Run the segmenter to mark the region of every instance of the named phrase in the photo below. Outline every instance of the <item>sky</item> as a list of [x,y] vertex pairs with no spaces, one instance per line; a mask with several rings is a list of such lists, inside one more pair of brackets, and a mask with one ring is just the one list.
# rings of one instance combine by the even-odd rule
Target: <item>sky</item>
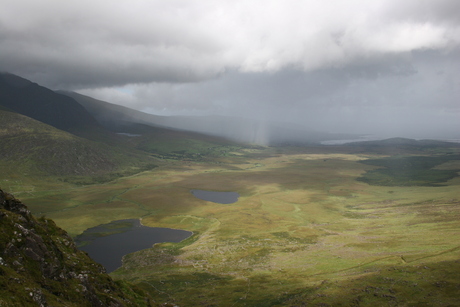
[[289,122],[322,131],[377,134],[387,136],[460,138],[460,0],[227,0],[133,0],[127,1],[89,0],[0,0],[0,71],[11,72],[50,88],[71,90],[103,100],[158,115],[215,115],[236,116],[267,121]]

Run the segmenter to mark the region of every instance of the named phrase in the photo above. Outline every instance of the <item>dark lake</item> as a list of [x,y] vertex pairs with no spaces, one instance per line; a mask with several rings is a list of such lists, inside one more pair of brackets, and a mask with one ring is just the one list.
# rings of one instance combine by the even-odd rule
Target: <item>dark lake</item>
[[237,202],[240,195],[238,193],[234,192],[218,192],[214,191],[198,190],[191,190],[191,193],[196,197],[200,199],[217,203],[224,204],[229,204]]
[[75,238],[75,241],[80,250],[87,252],[91,258],[104,266],[109,273],[122,266],[122,257],[127,254],[144,249],[152,247],[155,243],[170,242],[179,242],[191,236],[192,232],[181,230],[165,228],[148,227],[141,225],[140,220],[136,219],[129,219],[125,220],[120,220],[90,228],[86,230],[80,235]]

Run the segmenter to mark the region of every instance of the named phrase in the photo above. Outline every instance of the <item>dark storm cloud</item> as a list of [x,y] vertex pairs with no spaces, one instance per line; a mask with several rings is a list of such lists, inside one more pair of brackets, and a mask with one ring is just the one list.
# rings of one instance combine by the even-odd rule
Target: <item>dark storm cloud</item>
[[454,13],[459,1],[424,1],[423,6],[417,1],[348,1],[344,3],[340,1],[244,1],[101,1],[6,1],[2,3],[0,15],[0,64],[2,69],[32,77],[46,85],[73,88],[86,88],[120,86],[127,84],[161,82],[191,82],[205,80],[218,76],[229,69],[247,72],[272,72],[292,66],[305,71],[350,65],[363,59],[368,62],[379,61],[389,53],[402,53],[423,48],[443,48],[448,45],[457,45],[459,40],[455,35],[459,28],[448,28],[444,21],[457,20]]
[[[3,0],[0,12],[0,70],[15,73],[52,88],[71,89],[113,102],[160,114],[220,114],[285,120],[332,130],[394,130],[441,129],[437,125],[452,129],[453,118],[460,113],[458,102],[460,33],[459,0],[402,1],[390,0],[355,0],[345,1],[295,0],[239,1],[217,0],[155,0],[111,1]],[[428,122],[429,113],[436,115]]]
[[[196,84],[153,84],[149,86],[133,86],[129,88],[129,95],[136,98],[132,102],[136,108],[163,114],[197,114],[212,109],[214,113],[266,120],[285,121],[300,124],[306,127],[338,132],[371,133],[390,136],[431,137],[443,135],[452,137],[460,130],[459,105],[460,89],[458,75],[460,64],[457,53],[446,56],[433,51],[422,51],[397,59],[391,58],[374,65],[363,63],[336,69],[329,68],[306,73],[297,69],[285,69],[272,73],[244,73],[232,71],[219,78]],[[88,94],[102,95],[96,91]]]
[[50,86],[59,86],[71,88],[103,86],[117,86],[130,83],[171,82],[187,82],[209,78],[219,73],[222,67],[214,64],[216,48],[206,34],[200,35],[199,29],[191,29],[188,24],[193,14],[186,14],[183,20],[175,20],[177,14],[175,8],[160,2],[133,1],[128,3],[105,1],[92,2],[84,1],[20,1],[4,1],[0,18],[0,63],[3,70],[26,75]]

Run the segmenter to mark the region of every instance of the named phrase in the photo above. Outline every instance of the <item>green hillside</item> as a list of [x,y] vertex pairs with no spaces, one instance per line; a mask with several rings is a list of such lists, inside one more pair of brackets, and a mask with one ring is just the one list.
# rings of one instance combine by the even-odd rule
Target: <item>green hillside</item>
[[60,130],[20,114],[0,110],[0,140],[2,145],[0,149],[0,165],[2,169],[2,176],[4,180],[25,177],[51,176],[57,179],[76,182],[105,181],[124,175],[128,175],[155,167],[153,158],[142,152],[120,146],[117,147],[84,139]]

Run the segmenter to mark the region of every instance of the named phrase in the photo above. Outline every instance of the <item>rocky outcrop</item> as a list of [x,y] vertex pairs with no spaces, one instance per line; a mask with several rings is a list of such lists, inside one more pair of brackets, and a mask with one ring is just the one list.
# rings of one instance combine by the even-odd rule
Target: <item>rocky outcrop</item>
[[153,300],[139,290],[135,290],[129,285],[123,282],[113,281],[102,266],[89,258],[87,254],[77,249],[71,237],[63,230],[56,226],[52,220],[44,218],[35,218],[25,205],[11,195],[0,190],[0,306],[156,306]]

